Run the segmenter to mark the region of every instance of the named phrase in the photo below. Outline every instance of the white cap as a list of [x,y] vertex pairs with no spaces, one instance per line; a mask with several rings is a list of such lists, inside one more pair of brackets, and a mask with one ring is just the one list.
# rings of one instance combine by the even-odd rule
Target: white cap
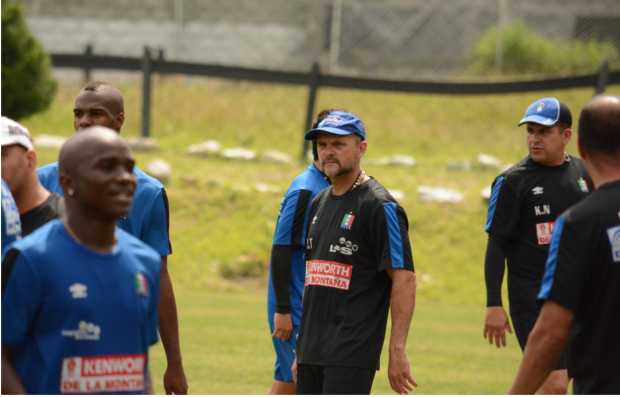
[[0,120],[0,145],[3,146],[18,144],[29,150],[33,150],[34,148],[28,129],[13,120],[6,117],[2,116]]

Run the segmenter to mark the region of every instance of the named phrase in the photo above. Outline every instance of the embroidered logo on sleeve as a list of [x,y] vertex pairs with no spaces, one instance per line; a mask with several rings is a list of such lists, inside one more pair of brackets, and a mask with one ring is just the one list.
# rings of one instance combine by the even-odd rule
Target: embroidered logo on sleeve
[[96,356],[68,357],[63,359],[61,379],[61,393],[83,393],[128,392],[143,391],[145,387],[144,381],[145,357],[144,353],[134,355],[114,355]]
[[616,226],[608,229],[607,230],[608,235],[612,252],[612,258],[614,262],[620,262],[620,226]]
[[309,260],[306,263],[305,286],[312,285],[328,287],[344,290],[349,290],[352,274],[352,265],[332,261],[316,260]]
[[586,194],[589,190],[586,182],[584,178],[582,177],[580,177],[577,182],[578,182],[578,186],[579,186],[582,192],[586,192]]
[[554,226],[554,222],[547,222],[541,223],[536,224],[536,230],[538,242],[539,245],[546,245],[550,244]]

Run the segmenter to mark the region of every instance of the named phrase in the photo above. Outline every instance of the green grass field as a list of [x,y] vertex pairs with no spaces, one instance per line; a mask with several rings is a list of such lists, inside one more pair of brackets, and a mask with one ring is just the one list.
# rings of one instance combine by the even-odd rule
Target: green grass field
[[[281,197],[292,178],[306,166],[296,163],[289,166],[263,162],[236,163],[220,159],[205,159],[188,156],[186,146],[216,138],[225,147],[240,146],[260,151],[275,149],[299,157],[306,96],[304,88],[178,77],[156,78],[154,86],[152,134],[162,148],[158,152],[134,153],[142,169],[154,158],[163,158],[173,166],[173,177],[167,188],[170,202],[173,251],[169,264],[178,301],[184,359],[192,393],[259,394],[267,391],[271,383],[273,356],[266,319],[266,272],[272,235]],[[398,189],[406,195],[401,203],[408,213],[416,269],[419,275],[418,299],[408,347],[419,394],[505,393],[519,364],[520,353],[512,336],[507,349],[499,350],[482,340],[484,293],[482,266],[486,237],[483,231],[487,205],[480,199],[480,191],[491,183],[497,171],[475,168],[469,171],[449,171],[448,161],[475,161],[478,153],[490,153],[506,163],[514,163],[525,155],[525,133],[515,125],[529,103],[541,96],[557,95],[572,108],[576,120],[579,108],[593,95],[591,89],[495,96],[455,96],[393,94],[324,89],[320,91],[317,109],[340,106],[356,112],[366,123],[369,139],[369,160],[392,154],[414,155],[418,163],[414,168],[367,166],[366,171],[390,189]],[[72,101],[81,84],[64,82],[50,110],[23,121],[35,136],[42,134],[72,135]],[[126,121],[123,136],[139,135],[140,95],[138,79],[108,75],[103,77],[119,86],[126,98]],[[441,185],[464,192],[465,200],[458,204],[422,203],[416,191],[420,185]],[[248,256],[262,265],[262,275],[249,280],[221,278],[222,266],[235,266],[240,256]],[[152,362],[157,393],[163,391],[160,380],[164,364],[163,349],[158,345],[152,349]],[[391,393],[383,367],[376,377],[373,393]],[[40,164],[55,160],[58,152],[46,149],[39,152]],[[259,182],[275,186],[279,192],[259,193],[253,187]],[[608,92],[620,94],[620,86],[612,86]],[[569,150],[575,154],[574,139]]]

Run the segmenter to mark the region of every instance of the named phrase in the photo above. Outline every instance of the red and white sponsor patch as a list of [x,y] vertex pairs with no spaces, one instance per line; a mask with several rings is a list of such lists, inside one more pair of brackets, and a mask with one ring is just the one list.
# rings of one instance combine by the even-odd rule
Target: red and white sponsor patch
[[352,273],[352,265],[333,261],[315,260],[308,260],[306,264],[305,285],[314,285],[335,288],[345,290],[349,290]]
[[135,355],[116,355],[73,357],[63,359],[60,393],[92,393],[115,392],[143,391],[145,387],[144,371],[146,359],[144,353]]
[[550,244],[551,239],[554,227],[554,222],[546,222],[544,223],[540,223],[536,224],[536,228],[538,243],[540,245],[546,245]]

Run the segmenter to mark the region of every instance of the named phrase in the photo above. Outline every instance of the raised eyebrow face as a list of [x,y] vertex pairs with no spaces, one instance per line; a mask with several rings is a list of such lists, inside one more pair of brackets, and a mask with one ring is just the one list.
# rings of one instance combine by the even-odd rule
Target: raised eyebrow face
[[135,166],[135,160],[130,153],[128,148],[121,148],[117,150],[103,150],[96,153],[92,158],[92,165],[96,168],[101,168],[106,169],[113,168],[120,164],[124,166],[127,170],[132,171]]

